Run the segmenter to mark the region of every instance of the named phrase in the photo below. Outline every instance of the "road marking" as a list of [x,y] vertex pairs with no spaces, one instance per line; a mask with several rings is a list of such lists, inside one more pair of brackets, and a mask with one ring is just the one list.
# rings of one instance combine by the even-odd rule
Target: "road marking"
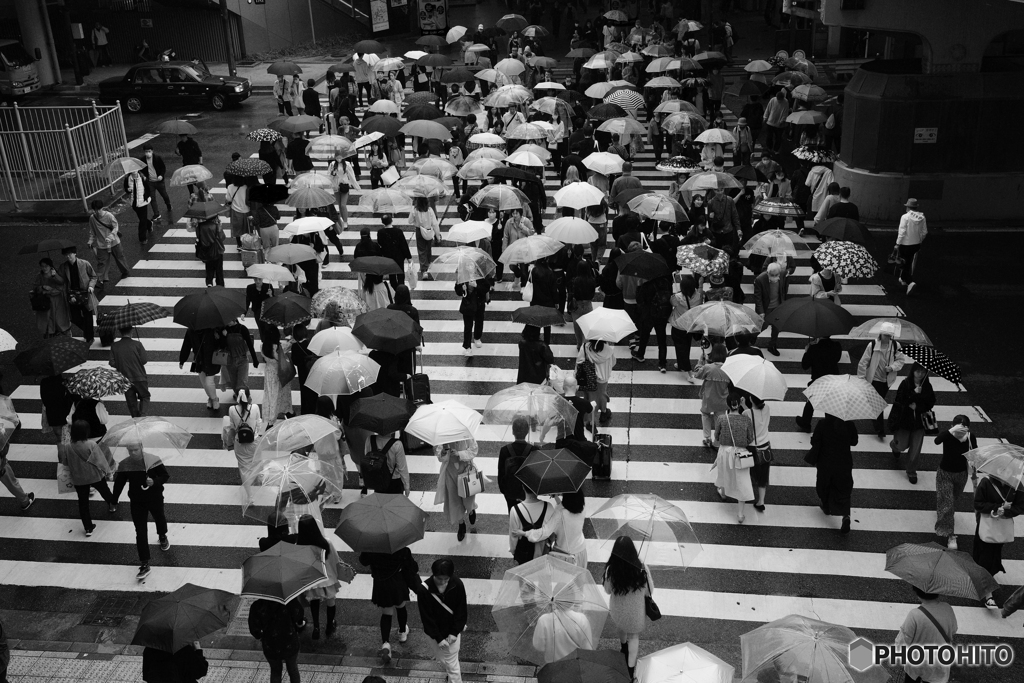
[[127,148],[131,150],[143,144],[144,143],[157,137],[161,134],[158,133],[147,133],[137,138],[132,140],[127,143]]

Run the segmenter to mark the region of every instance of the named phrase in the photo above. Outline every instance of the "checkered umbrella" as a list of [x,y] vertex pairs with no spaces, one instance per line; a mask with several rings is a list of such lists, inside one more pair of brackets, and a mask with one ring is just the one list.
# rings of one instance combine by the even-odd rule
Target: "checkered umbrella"
[[886,570],[924,592],[973,600],[983,601],[998,585],[990,573],[978,565],[969,554],[961,551],[950,550],[934,542],[924,544],[904,543],[886,551]]
[[108,396],[123,394],[132,387],[131,381],[117,370],[105,367],[97,367],[80,370],[71,377],[65,380],[65,385],[70,393],[87,398],[101,399]]
[[947,355],[931,346],[910,344],[903,346],[903,353],[933,374],[946,379],[958,385],[962,382],[961,371],[957,364],[950,360]]
[[641,94],[633,90],[624,88],[610,93],[604,99],[604,103],[619,105],[625,109],[636,110],[645,107],[645,102]]
[[277,131],[269,128],[260,128],[250,131],[246,136],[248,140],[259,142],[274,142],[283,136]]
[[242,177],[260,177],[269,174],[273,170],[267,162],[257,158],[242,158],[228,164],[224,172],[227,174]]
[[670,317],[669,323],[678,329],[693,333],[698,332],[718,337],[727,337],[742,333],[759,333],[763,326],[763,319],[749,308],[730,301],[713,301],[685,311],[682,315]]
[[170,314],[161,307],[149,302],[140,302],[134,303],[130,302],[104,315],[98,325],[99,330],[119,330],[126,327],[136,327],[165,317]]
[[704,244],[697,245],[684,245],[679,247],[677,251],[677,261],[679,265],[690,270],[695,274],[707,277],[713,275],[723,275],[728,271],[729,263],[729,255],[723,251]]
[[31,376],[56,376],[87,361],[89,346],[83,341],[64,336],[56,336],[37,342],[14,358],[14,362],[20,373]]
[[1019,488],[1024,481],[1024,448],[1013,444],[1005,443],[994,443],[967,451],[964,456],[978,471],[996,478],[1014,488]]
[[815,380],[803,393],[815,409],[832,415],[844,421],[863,419],[873,419],[883,412],[887,402],[878,393],[871,384],[858,376],[844,375],[827,375]]
[[311,313],[315,316],[332,320],[339,320],[353,318],[367,311],[366,302],[352,289],[344,287],[328,287],[319,290],[312,298]]
[[866,248],[853,242],[834,240],[823,244],[815,250],[814,257],[822,267],[830,269],[838,276],[844,278],[863,278],[872,277],[878,269],[878,265]]

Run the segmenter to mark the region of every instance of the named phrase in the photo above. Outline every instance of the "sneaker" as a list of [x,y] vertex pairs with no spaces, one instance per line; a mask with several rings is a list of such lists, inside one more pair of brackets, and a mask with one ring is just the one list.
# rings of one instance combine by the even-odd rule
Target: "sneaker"
[[159,537],[159,546],[162,551],[167,551],[170,549],[171,545],[166,535]]
[[990,596],[985,600],[984,605],[987,609],[994,610],[998,609],[998,606],[993,597]]
[[482,348],[483,345],[481,340],[478,339],[473,341],[473,346],[477,348]]
[[20,507],[22,512],[27,511],[31,507],[34,502],[35,498],[35,493],[29,493],[27,502]]
[[947,541],[947,549],[952,550],[958,550],[958,544],[956,536],[950,536]]
[[96,528],[96,524],[86,528],[85,531],[85,536],[87,537],[91,537],[93,533]]
[[410,630],[407,624],[405,631],[398,631],[398,641],[402,643],[407,641]]
[[151,568],[147,565],[142,565],[136,577],[139,582],[145,579],[149,576],[151,572]]
[[908,296],[911,292],[912,292],[916,285],[916,282],[912,282],[907,285],[907,290],[906,292]]
[[644,363],[646,359],[643,356],[639,355],[637,351],[631,349],[631,356],[633,360],[639,363]]
[[108,505],[108,512],[111,514],[115,514],[118,510],[117,503],[113,503]]
[[463,351],[463,355],[466,357],[472,357],[473,353],[472,348],[465,348]]
[[909,480],[911,484],[917,484],[918,482],[918,477],[916,473],[912,474],[908,474],[908,480]]
[[666,367],[662,366],[658,366],[660,367],[658,368],[661,373],[664,374],[667,372]]
[[368,495],[368,492],[366,486],[362,487],[360,493],[360,497],[364,497]]
[[381,661],[382,665],[386,665],[390,663],[391,659],[391,650],[390,643],[385,642],[381,646],[379,650],[378,655]]

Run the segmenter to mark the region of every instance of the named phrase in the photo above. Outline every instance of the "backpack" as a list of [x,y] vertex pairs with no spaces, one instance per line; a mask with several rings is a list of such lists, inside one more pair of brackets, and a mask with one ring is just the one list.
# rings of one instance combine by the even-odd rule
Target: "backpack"
[[389,468],[387,454],[398,439],[393,438],[389,439],[382,450],[378,445],[377,436],[372,436],[371,441],[371,450],[362,457],[361,466],[364,482],[367,488],[379,491],[384,491],[390,487],[393,474],[393,470]]
[[637,289],[637,298],[638,304],[644,305],[646,309],[654,319],[663,319],[669,317],[673,309],[671,301],[671,288],[667,289],[656,279],[644,283]]
[[[524,536],[519,538],[514,551],[513,556],[517,565],[521,565],[534,559],[535,545]],[[544,519],[549,505],[545,502],[542,512],[538,519],[532,523],[528,523],[522,512],[521,505],[516,505],[514,509],[520,521],[523,531],[529,531],[539,529],[543,526]]]
[[251,406],[243,417],[238,411],[239,418],[241,422],[236,430],[236,435],[235,439],[238,443],[247,444],[253,443],[255,439],[255,432],[253,428],[247,421],[251,413]]

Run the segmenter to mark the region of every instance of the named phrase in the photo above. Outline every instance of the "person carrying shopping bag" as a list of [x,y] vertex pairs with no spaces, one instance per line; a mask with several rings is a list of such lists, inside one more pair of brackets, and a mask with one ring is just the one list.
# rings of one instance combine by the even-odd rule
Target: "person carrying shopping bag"
[[83,524],[86,537],[91,537],[96,527],[91,517],[89,499],[91,488],[95,488],[108,505],[108,512],[112,514],[117,511],[117,501],[110,490],[107,482],[113,478],[115,466],[110,452],[99,447],[90,437],[89,421],[78,419],[71,423],[70,444],[58,444],[58,463],[66,468],[77,495],[79,514]]

